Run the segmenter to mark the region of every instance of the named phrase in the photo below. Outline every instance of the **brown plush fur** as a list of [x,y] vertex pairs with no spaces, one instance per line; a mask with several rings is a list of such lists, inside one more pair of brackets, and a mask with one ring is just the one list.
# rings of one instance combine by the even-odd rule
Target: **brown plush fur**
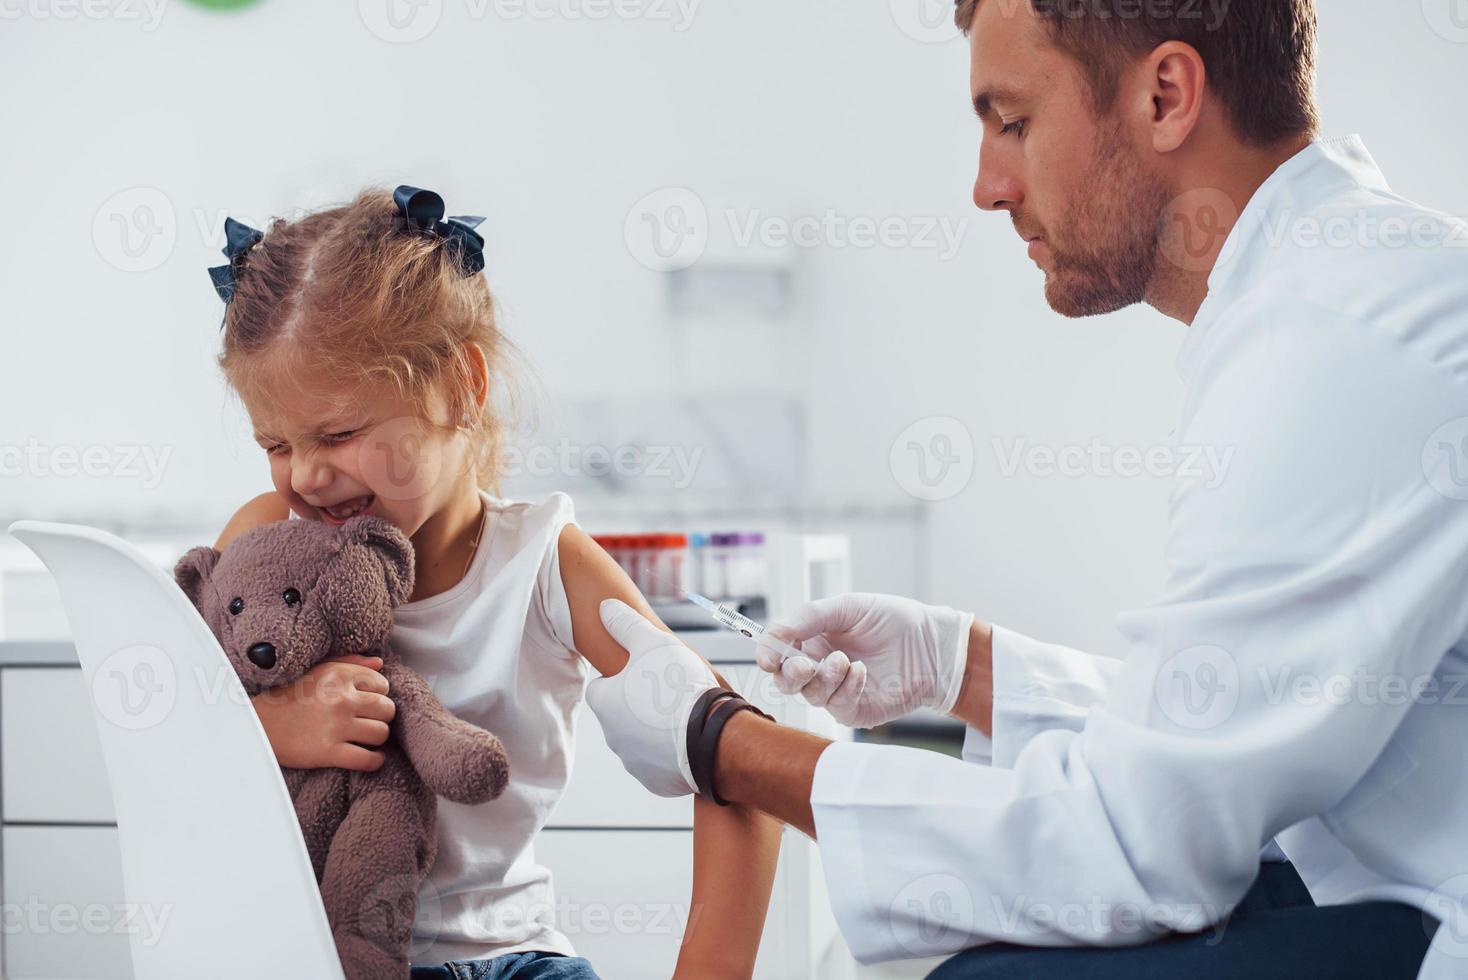
[[362,515],[338,527],[312,520],[284,520],[249,530],[221,552],[207,546],[192,549],[178,561],[174,577],[212,629],[250,696],[294,682],[323,659],[348,652],[380,656],[396,710],[382,765],[375,773],[331,768],[283,769],[348,980],[401,980],[409,975],[408,952],[419,887],[436,855],[436,794],[459,803],[476,804],[499,797],[508,780],[508,760],[497,737],[455,717],[439,702],[421,676],[401,662],[388,643],[393,609],[412,594],[415,555],[407,537],[388,520]]

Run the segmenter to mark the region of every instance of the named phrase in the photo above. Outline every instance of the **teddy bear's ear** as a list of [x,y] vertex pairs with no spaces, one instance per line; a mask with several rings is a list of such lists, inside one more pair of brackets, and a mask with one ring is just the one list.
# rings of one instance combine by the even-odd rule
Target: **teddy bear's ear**
[[343,526],[342,533],[351,541],[362,545],[381,562],[390,595],[394,605],[406,602],[411,595],[414,583],[414,550],[411,542],[401,529],[388,520],[372,516],[361,516],[350,520]]
[[220,551],[208,546],[200,546],[192,549],[179,559],[174,570],[174,579],[197,609],[201,606],[202,585],[209,579],[220,556]]

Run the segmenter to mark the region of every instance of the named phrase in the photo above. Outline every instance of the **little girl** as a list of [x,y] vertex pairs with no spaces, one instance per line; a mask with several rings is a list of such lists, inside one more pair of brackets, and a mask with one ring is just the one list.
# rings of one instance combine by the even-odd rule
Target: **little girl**
[[[539,505],[496,497],[503,427],[491,396],[503,382],[508,345],[497,325],[474,218],[443,220],[443,200],[431,192],[402,186],[393,193],[369,188],[348,205],[269,225],[265,234],[227,221],[229,264],[209,271],[226,305],[221,369],[249,413],[275,489],[246,503],[224,528],[217,548],[261,523],[290,518],[340,523],[361,512],[387,518],[409,535],[416,553],[416,584],[410,601],[396,610],[392,643],[453,713],[500,736],[510,757],[510,785],[499,799],[474,807],[438,800],[438,857],[421,892],[413,946],[414,978],[580,980],[597,976],[556,926],[550,871],[535,860],[533,841],[565,789],[571,767],[574,730],[590,667],[607,676],[621,671],[627,657],[600,622],[599,604],[608,597],[623,599],[662,626],[621,568],[575,524],[570,499],[559,493]],[[762,815],[695,799],[692,903],[675,976],[699,980],[751,976],[773,880],[781,827]],[[256,698],[255,706],[279,761],[289,767],[377,768],[394,712],[379,660],[341,651],[280,696]]]

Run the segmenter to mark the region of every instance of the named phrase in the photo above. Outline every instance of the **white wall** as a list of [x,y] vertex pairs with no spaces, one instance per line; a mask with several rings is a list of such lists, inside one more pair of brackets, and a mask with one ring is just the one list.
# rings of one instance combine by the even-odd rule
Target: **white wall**
[[[268,482],[262,460],[213,369],[221,310],[203,269],[217,262],[225,213],[259,226],[271,215],[346,199],[364,182],[415,182],[443,192],[453,213],[486,213],[490,279],[551,400],[731,384],[709,372],[674,380],[716,352],[739,352],[762,369],[758,383],[807,399],[809,448],[804,466],[811,498],[905,501],[888,461],[894,438],[917,419],[948,414],[963,420],[976,446],[974,478],[962,494],[931,506],[930,595],[1055,640],[1118,653],[1112,614],[1158,588],[1166,486],[1157,480],[1003,478],[990,440],[1149,446],[1166,441],[1180,397],[1171,362],[1184,328],[1145,309],[1075,322],[1051,314],[1007,218],[976,214],[968,200],[979,134],[966,103],[964,43],[921,44],[902,31],[885,1],[704,0],[686,31],[658,20],[511,19],[446,0],[437,29],[417,43],[390,43],[371,33],[360,14],[373,3],[305,6],[272,0],[240,14],[212,14],[174,1],[153,29],[123,14],[61,18],[59,0],[0,0],[4,215],[0,244],[0,446],[142,447],[171,453],[160,484],[145,488],[137,477],[0,476],[0,516],[220,520]],[[636,262],[624,242],[624,220],[639,197],[668,185],[694,189],[716,216],[726,207],[769,215],[933,216],[966,223],[962,250],[949,262],[927,249],[809,249],[798,256],[798,306],[784,322],[686,325],[668,316],[662,278]],[[1468,84],[1468,46],[1434,34],[1417,0],[1393,6],[1322,0],[1322,100],[1328,134],[1361,132],[1400,193],[1468,214],[1468,131],[1451,100]],[[144,254],[154,269],[122,271],[109,216],[147,198],[175,239]],[[710,248],[717,258],[746,259],[716,228]]]

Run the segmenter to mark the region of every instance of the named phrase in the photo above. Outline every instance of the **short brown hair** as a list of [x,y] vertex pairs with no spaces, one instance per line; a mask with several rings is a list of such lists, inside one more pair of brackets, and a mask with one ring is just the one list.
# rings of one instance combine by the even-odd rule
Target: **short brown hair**
[[[1314,96],[1317,24],[1314,0],[1028,0],[1035,13],[1047,22],[1054,44],[1080,62],[1092,89],[1093,106],[1099,114],[1114,107],[1122,71],[1130,61],[1144,56],[1169,40],[1181,41],[1196,48],[1206,64],[1209,86],[1219,98],[1237,132],[1249,142],[1263,147],[1295,135],[1315,136],[1319,122]],[[956,0],[957,25],[967,34],[980,0]],[[988,0],[1013,4],[1026,0]]]

